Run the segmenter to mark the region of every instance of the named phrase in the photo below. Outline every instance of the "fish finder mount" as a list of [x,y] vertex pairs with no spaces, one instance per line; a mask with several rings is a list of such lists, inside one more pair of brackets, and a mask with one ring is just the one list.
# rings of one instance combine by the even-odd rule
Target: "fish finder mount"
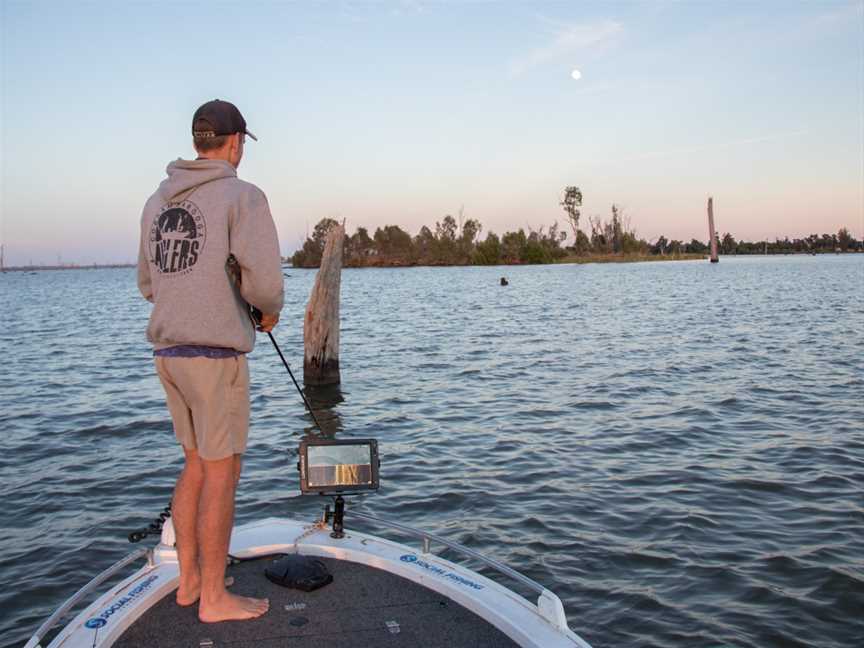
[[307,438],[300,441],[297,467],[300,474],[300,491],[304,495],[334,496],[334,508],[331,514],[329,503],[325,508],[322,521],[325,525],[332,520],[331,538],[340,539],[344,537],[344,524],[345,502],[343,495],[351,495],[378,490],[380,462],[377,439],[339,439]]
[[344,537],[344,523],[345,501],[341,495],[337,495],[334,499],[334,509],[331,513],[330,504],[325,505],[322,521],[325,526],[332,518],[332,529],[330,536],[335,539],[340,539]]

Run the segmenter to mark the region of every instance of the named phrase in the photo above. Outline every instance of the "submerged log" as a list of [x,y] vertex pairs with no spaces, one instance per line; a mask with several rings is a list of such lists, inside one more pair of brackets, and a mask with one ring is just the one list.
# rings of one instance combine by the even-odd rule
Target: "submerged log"
[[339,358],[339,342],[340,320],[339,309],[343,244],[345,232],[343,224],[332,227],[328,234],[320,266],[305,314],[304,325],[304,382],[308,385],[321,385],[336,384],[340,383]]
[[707,209],[708,213],[709,234],[710,246],[710,263],[716,263],[720,260],[718,258],[717,239],[715,231],[713,215],[713,197],[709,197]]

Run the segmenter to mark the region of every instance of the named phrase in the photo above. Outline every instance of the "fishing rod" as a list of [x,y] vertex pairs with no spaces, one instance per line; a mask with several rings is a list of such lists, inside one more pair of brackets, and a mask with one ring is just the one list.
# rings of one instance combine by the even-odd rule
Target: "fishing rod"
[[[295,378],[286,360],[271,331],[266,331],[272,343],[304,403],[316,426],[323,434],[323,429],[318,421],[310,404]],[[250,306],[250,316],[257,327],[260,327],[262,314],[260,310]]]

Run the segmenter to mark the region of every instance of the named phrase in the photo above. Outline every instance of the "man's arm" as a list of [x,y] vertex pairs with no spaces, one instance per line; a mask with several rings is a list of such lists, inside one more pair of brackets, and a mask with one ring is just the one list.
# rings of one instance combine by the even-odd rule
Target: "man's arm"
[[256,188],[249,191],[243,198],[239,212],[234,214],[230,224],[230,252],[236,260],[240,268],[241,274],[240,292],[244,300],[264,313],[261,323],[261,330],[270,330],[275,325],[283,304],[283,282],[278,237],[266,198],[262,192]]
[[152,284],[148,254],[146,250],[147,242],[147,233],[144,229],[143,219],[142,219],[137,270],[137,281],[139,290],[144,298],[152,303],[154,301],[153,297]]

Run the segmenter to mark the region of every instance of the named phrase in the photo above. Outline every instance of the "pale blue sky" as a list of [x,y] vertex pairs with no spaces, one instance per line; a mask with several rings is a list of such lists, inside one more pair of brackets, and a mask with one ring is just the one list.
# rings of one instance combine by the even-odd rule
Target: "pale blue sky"
[[[719,229],[746,240],[833,232],[845,225],[860,239],[864,231],[864,2],[410,2],[376,3],[18,2],[2,0],[2,235],[7,263],[133,261],[136,253],[140,209],[173,158],[191,156],[190,119],[198,105],[217,96],[237,103],[260,142],[249,142],[239,174],[268,193],[284,255],[293,252],[309,229],[322,217],[347,218],[349,229],[397,224],[412,233],[460,209],[493,231],[564,222],[557,198],[565,184],[579,184],[585,196],[584,215],[608,215],[612,201],[621,204],[640,236],[706,240],[705,200],[713,194]],[[581,81],[569,77],[574,67],[582,71]]]

